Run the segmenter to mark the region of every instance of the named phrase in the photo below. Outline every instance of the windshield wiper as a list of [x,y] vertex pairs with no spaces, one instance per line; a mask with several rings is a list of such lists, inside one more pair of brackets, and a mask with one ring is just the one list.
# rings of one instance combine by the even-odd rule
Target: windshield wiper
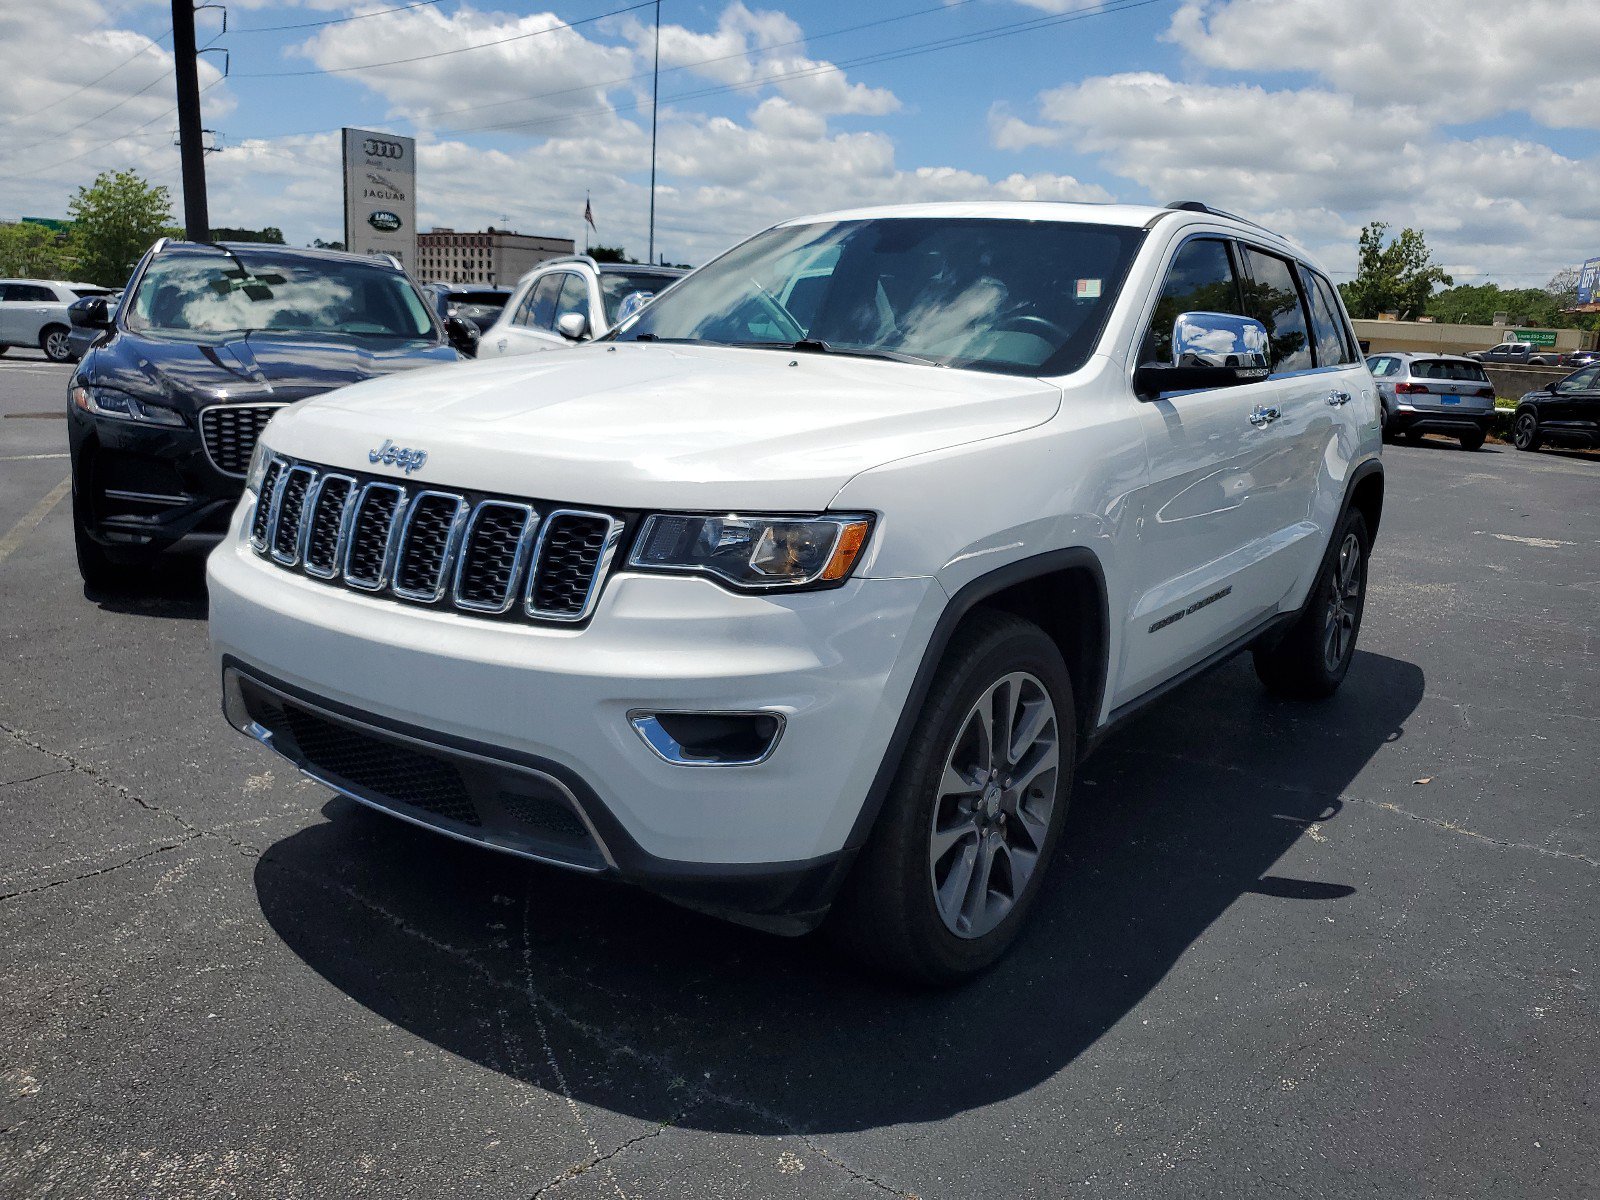
[[852,357],[869,358],[913,364],[943,367],[947,364],[931,358],[894,350],[884,349],[835,346],[822,339],[807,337],[794,342],[741,342],[734,345],[756,348],[777,349]]

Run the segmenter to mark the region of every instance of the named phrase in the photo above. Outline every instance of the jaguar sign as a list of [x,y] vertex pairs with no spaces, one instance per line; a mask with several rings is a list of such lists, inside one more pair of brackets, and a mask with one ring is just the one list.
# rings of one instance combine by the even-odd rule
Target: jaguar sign
[[416,264],[415,217],[415,139],[394,134],[347,128],[343,129],[343,150],[346,244],[350,251],[394,255],[409,269]]

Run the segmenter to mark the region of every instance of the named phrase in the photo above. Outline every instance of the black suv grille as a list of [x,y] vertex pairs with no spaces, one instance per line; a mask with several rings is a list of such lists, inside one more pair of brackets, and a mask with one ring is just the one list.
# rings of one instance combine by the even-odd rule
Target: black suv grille
[[217,468],[226,473],[239,476],[245,475],[261,431],[284,404],[231,404],[206,408],[200,415],[202,437],[208,456]]
[[540,505],[375,480],[364,482],[351,475],[275,457],[267,466],[251,528],[254,549],[281,566],[354,588],[418,603],[446,605],[472,613],[496,615],[515,611],[537,620],[572,623],[590,616],[626,523],[622,517],[608,513]]

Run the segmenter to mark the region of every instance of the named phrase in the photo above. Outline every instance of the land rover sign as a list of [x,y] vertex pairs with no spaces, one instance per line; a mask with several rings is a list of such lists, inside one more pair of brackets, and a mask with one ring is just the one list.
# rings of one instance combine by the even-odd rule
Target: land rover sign
[[343,130],[345,217],[345,241],[349,250],[360,253],[385,253],[394,255],[409,269],[416,263],[415,194],[415,140],[395,134],[347,128]]

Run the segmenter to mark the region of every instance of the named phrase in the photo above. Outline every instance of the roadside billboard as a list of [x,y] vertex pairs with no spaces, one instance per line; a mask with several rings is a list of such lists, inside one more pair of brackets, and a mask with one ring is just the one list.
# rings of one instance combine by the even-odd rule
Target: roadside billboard
[[1509,342],[1521,342],[1530,344],[1537,347],[1555,347],[1557,340],[1557,332],[1552,329],[1513,329],[1507,332],[1505,340]]
[[1600,257],[1586,260],[1581,266],[1577,297],[1577,304],[1584,305],[1600,302]]
[[345,127],[343,131],[344,198],[345,204],[345,244],[350,251],[360,253],[394,254],[409,271],[416,262],[415,187],[415,139],[394,134]]

